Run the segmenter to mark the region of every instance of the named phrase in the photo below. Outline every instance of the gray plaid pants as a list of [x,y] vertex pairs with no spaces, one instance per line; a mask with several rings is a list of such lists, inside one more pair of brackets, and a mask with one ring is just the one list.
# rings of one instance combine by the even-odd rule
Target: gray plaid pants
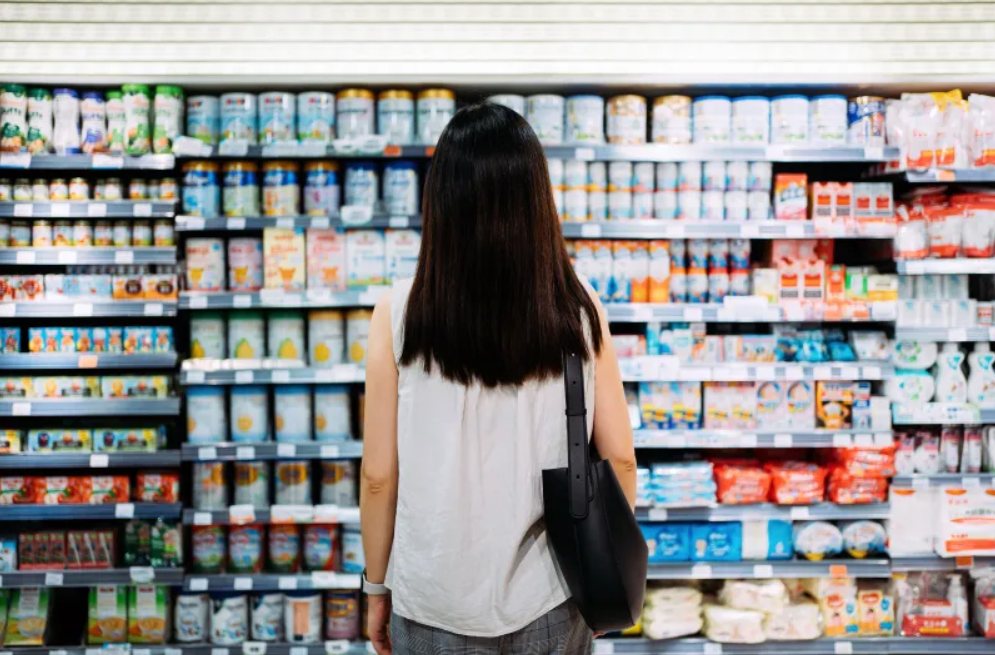
[[465,636],[426,626],[393,614],[390,625],[390,635],[394,655],[589,655],[592,651],[592,633],[573,603],[568,600],[519,631],[498,637],[481,637]]

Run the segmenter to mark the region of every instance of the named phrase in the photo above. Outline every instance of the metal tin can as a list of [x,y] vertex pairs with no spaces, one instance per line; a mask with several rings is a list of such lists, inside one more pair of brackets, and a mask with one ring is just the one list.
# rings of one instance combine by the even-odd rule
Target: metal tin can
[[[228,314],[227,332],[228,357],[232,359],[255,359],[262,358],[265,353],[266,344],[265,333],[266,322],[263,312],[245,310],[247,311],[234,311]],[[269,415],[267,398],[267,406],[265,416]],[[269,439],[268,435],[265,439],[255,439],[256,441]],[[261,425],[266,425],[264,420]]]
[[107,132],[105,108],[103,94],[99,92],[90,91],[84,93],[80,105],[81,131],[80,137],[81,149],[84,153],[100,152],[105,150],[107,142]]
[[691,100],[689,96],[675,95],[656,98],[653,103],[652,124],[652,140],[656,143],[679,144],[691,144]]
[[847,100],[845,96],[839,95],[824,95],[811,98],[809,102],[809,141],[812,145],[823,146],[842,146],[846,144],[848,124],[847,119]]
[[384,165],[383,197],[389,214],[396,216],[407,216],[414,215],[419,213],[418,201],[419,197],[419,191],[417,164],[411,161],[392,161]]
[[361,573],[365,568],[365,560],[360,529],[360,527],[355,525],[347,525],[342,527],[342,571],[349,573]]
[[370,162],[350,162],[346,165],[345,178],[345,204],[351,206],[355,205],[364,206],[373,206],[376,202],[378,194],[378,177],[376,165]]
[[282,385],[274,387],[274,411],[275,437],[277,442],[286,443],[301,443],[311,441],[312,419],[312,399],[310,387],[303,385]]
[[786,95],[776,97],[771,100],[771,144],[798,144],[807,142],[809,135],[809,99],[803,95]]
[[219,215],[220,191],[218,184],[218,167],[216,163],[205,161],[194,161],[184,165],[183,205],[185,214],[207,218],[214,218]]
[[351,641],[359,639],[360,633],[360,613],[359,592],[352,590],[334,590],[328,592],[326,596],[326,625],[325,638],[331,640],[345,639]]
[[228,568],[231,573],[258,573],[262,571],[264,563],[263,552],[264,552],[263,527],[256,525],[237,525],[229,527],[228,544]]
[[725,216],[724,211],[724,192],[720,190],[708,190],[701,193],[701,219],[706,220],[719,221],[724,220]]
[[750,162],[748,169],[748,179],[747,190],[752,191],[770,191],[772,184],[772,164],[769,162]]
[[606,130],[608,142],[614,144],[642,144],[646,142],[647,126],[647,114],[646,99],[636,95],[623,95],[610,98],[606,106],[607,129]]
[[27,102],[27,150],[34,154],[46,153],[52,149],[53,129],[53,102],[52,93],[45,89],[35,88],[29,90]]
[[222,197],[225,217],[259,216],[259,185],[256,164],[248,161],[233,161],[223,164],[223,192]]
[[330,144],[335,134],[335,99],[333,94],[325,92],[314,91],[302,93],[297,96],[297,137],[300,142]]
[[849,100],[847,113],[848,129],[848,143],[853,145],[868,146],[883,146],[885,142],[885,99],[875,96],[859,96]]
[[604,143],[605,139],[604,121],[605,113],[605,102],[603,98],[593,95],[578,95],[566,98],[566,134],[565,138],[567,143]]
[[731,161],[725,163],[726,179],[726,190],[746,190],[748,183],[748,163],[743,161]]
[[702,170],[702,190],[725,191],[727,184],[727,173],[726,162],[718,161],[709,161],[703,163]]
[[[306,460],[283,460],[275,462],[275,505],[312,505],[310,468],[310,462]],[[277,387],[277,393],[280,389],[286,387]]]
[[[186,239],[186,258],[187,288],[192,291],[219,291],[225,288],[225,271],[224,240],[219,238],[198,238]],[[115,223],[115,232],[117,227]]]
[[[223,510],[229,506],[228,485],[224,462],[198,462],[193,464],[194,477],[193,484],[194,508],[200,511]],[[191,387],[188,391],[188,400],[192,391],[198,389],[210,389],[210,387]],[[220,408],[222,418],[224,413],[223,403]],[[215,433],[215,437],[224,437],[219,433]],[[223,398],[223,389],[220,394],[216,394]]]
[[321,504],[329,504],[341,507],[358,507],[356,462],[352,460],[339,460],[321,462],[322,469],[321,488]]
[[104,182],[103,195],[103,199],[107,201],[120,201],[123,197],[123,187],[119,178],[109,178]]
[[530,95],[527,100],[527,112],[526,117],[541,143],[545,145],[562,145],[564,134],[565,104],[563,96],[548,94]]
[[692,127],[694,143],[728,144],[731,137],[731,102],[729,98],[724,96],[704,96],[695,99],[692,103]]
[[294,94],[285,92],[268,92],[259,95],[259,144],[264,145],[277,143],[296,142],[296,103]]
[[394,145],[412,145],[415,141],[415,108],[413,95],[410,91],[402,90],[386,90],[379,94],[377,104],[378,134],[388,136],[388,143]]
[[36,179],[32,182],[31,189],[32,195],[31,199],[36,202],[45,202],[49,200],[50,196],[50,190],[47,181],[43,179]]
[[284,603],[285,599],[283,593],[261,593],[251,595],[251,638],[256,641],[267,642],[284,642]]
[[132,225],[132,234],[131,245],[138,247],[148,247],[153,245],[153,235],[151,222],[146,220],[135,220]]
[[374,134],[375,110],[374,94],[370,90],[353,88],[339,91],[336,95],[336,105],[338,138],[345,139],[354,139]]
[[187,97],[187,109],[186,114],[187,136],[197,139],[208,145],[214,145],[218,142],[220,122],[219,103],[218,97],[202,95]]
[[[343,312],[335,310],[313,310],[308,313],[308,336],[309,356],[308,360],[311,366],[317,368],[331,368],[343,362],[345,350],[345,325]],[[318,423],[320,410],[316,414],[316,428]]]
[[304,209],[305,213],[310,216],[338,216],[341,196],[339,177],[339,166],[337,162],[321,161],[315,161],[305,164]]
[[770,110],[770,100],[762,96],[744,96],[731,99],[731,141],[735,144],[745,144],[750,145],[765,144],[770,141],[770,127],[771,123]]
[[629,220],[633,218],[633,195],[631,191],[625,190],[620,191],[608,191],[608,220]]
[[173,223],[171,219],[156,219],[153,225],[153,244],[158,247],[171,246],[175,245],[175,233]]
[[253,385],[236,385],[231,388],[230,393],[231,441],[251,443],[267,441],[269,437],[268,425],[269,407],[267,388],[263,386]]
[[633,165],[633,192],[651,192],[655,190],[655,185],[654,164],[646,162],[638,162]]
[[193,560],[192,565],[193,571],[197,573],[221,573],[224,569],[227,553],[226,535],[223,527],[214,525],[199,526],[195,525],[192,529],[192,536],[191,540]]
[[337,567],[339,558],[339,530],[337,525],[319,525],[313,524],[305,527],[304,536],[304,561],[305,569],[309,571],[332,571]]
[[587,221],[589,218],[588,198],[589,192],[584,188],[570,188],[564,192],[563,211],[563,220],[570,221]]
[[298,170],[297,164],[287,161],[273,161],[264,163],[263,186],[263,212],[265,216],[293,216],[298,213],[299,203]]
[[68,187],[68,196],[70,200],[77,201],[82,201],[89,200],[90,196],[89,184],[83,177],[74,177],[71,181]]
[[608,192],[627,191],[631,191],[633,184],[633,164],[630,162],[620,161],[610,162],[608,169]]
[[256,142],[258,122],[257,111],[257,100],[255,94],[241,93],[227,93],[220,96],[220,142],[233,141],[245,142],[251,144]]
[[126,247],[132,245],[132,224],[128,221],[113,221],[112,241],[114,246],[119,247]]
[[136,178],[130,181],[128,187],[128,199],[134,201],[148,200],[148,187],[145,180]]
[[47,220],[37,219],[31,225],[31,246],[37,248],[53,247],[53,231],[51,222]]
[[[269,487],[269,462],[234,462],[234,503],[240,505],[250,505],[257,509],[266,509],[270,508]],[[239,420],[233,415],[232,420],[233,434]],[[235,397],[234,392],[243,387],[232,387],[233,406]],[[265,388],[263,387],[263,393],[265,396]],[[233,437],[233,441],[239,441]]]
[[347,311],[346,328],[348,361],[365,367],[372,311],[359,309]]
[[697,220],[701,218],[702,198],[701,191],[695,190],[682,190],[677,192],[677,220]]
[[85,220],[78,220],[73,223],[73,243],[78,247],[89,247],[94,245],[94,235],[93,228],[90,222]]
[[160,189],[159,194],[159,200],[164,201],[175,201],[178,197],[178,187],[175,178],[167,177],[159,180]]
[[127,84],[122,86],[125,124],[125,152],[130,155],[143,155],[149,152],[151,144],[150,114],[151,110],[150,91],[148,86],[136,84]]
[[657,219],[677,219],[677,192],[669,189],[667,190],[659,190],[654,193],[654,217]]
[[106,220],[96,221],[94,228],[94,240],[93,245],[99,247],[105,247],[113,245],[113,231],[111,222]]
[[678,164],[677,175],[677,187],[679,191],[700,190],[703,185],[703,166],[701,162],[689,162],[685,161]]
[[72,222],[68,220],[55,220],[52,230],[52,244],[56,247],[67,247],[75,245],[73,234]]
[[257,237],[236,237],[228,240],[227,248],[228,274],[228,290],[233,291],[259,291],[263,286],[263,241]]
[[[65,179],[59,178],[53,178],[49,185],[49,199],[53,201],[64,201],[70,199],[70,188]],[[78,198],[81,200],[87,198]]]
[[272,311],[268,317],[268,357],[278,359],[304,360],[306,351],[305,342],[305,321],[303,313],[298,311]]
[[417,109],[417,116],[416,120],[418,137],[420,143],[433,146],[437,143],[442,132],[455,113],[456,102],[454,93],[448,89],[436,89],[425,89],[418,93],[416,105]]
[[279,573],[292,573],[298,570],[300,563],[301,541],[300,528],[295,525],[270,525],[268,532],[268,550],[269,570]]
[[726,191],[723,203],[724,203],[726,220],[733,221],[738,221],[747,220],[748,216],[747,193],[743,191],[731,191]]
[[28,221],[18,220],[13,220],[10,224],[10,230],[9,241],[10,247],[19,248],[32,247],[32,225]]
[[487,98],[488,102],[501,105],[509,108],[524,117],[526,114],[526,97],[514,94],[497,94]]
[[158,85],[155,90],[153,123],[153,152],[158,153],[171,153],[173,144],[176,138],[182,134],[182,127],[184,103],[184,93],[180,87],[172,85]]

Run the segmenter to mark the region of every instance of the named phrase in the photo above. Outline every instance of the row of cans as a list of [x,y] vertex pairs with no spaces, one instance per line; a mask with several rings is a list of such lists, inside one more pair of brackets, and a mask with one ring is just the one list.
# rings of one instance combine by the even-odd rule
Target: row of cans
[[[0,201],[30,202],[61,201],[86,201],[91,199],[91,183],[83,177],[74,177],[68,183],[62,178],[55,178],[50,181],[40,178],[33,180],[22,178],[16,179],[12,185],[10,179],[0,178]],[[132,200],[137,201],[149,200],[164,201],[175,201],[178,197],[178,188],[175,178],[164,178],[160,180],[136,178],[129,181],[126,194],[120,178],[101,178],[94,181],[92,188],[92,199],[106,201]]]
[[772,184],[772,166],[770,162],[717,161],[703,162],[667,162],[661,163],[616,161],[608,163],[571,160],[549,159],[548,166],[552,188],[561,190],[584,189],[595,191],[633,191],[637,192],[699,190],[723,191],[730,190],[753,191],[770,191]]
[[561,219],[567,221],[617,221],[659,219],[663,220],[750,221],[763,221],[773,218],[769,191],[701,191],[695,190],[642,192],[616,191],[606,192],[574,189],[566,191],[553,190],[554,203]]
[[358,526],[341,527],[333,524],[309,524],[305,526],[290,523],[267,525],[234,525],[227,528],[219,525],[194,526],[192,532],[193,572],[206,574],[229,573],[243,574],[267,572],[288,574],[304,572],[344,570],[353,573],[361,572],[363,567],[363,555]]
[[111,246],[127,247],[174,246],[175,233],[172,219],[160,219],[155,221],[129,220],[116,221],[60,220],[37,219],[33,221],[0,219],[0,247],[26,248]]
[[[193,500],[195,509],[201,511],[225,510],[231,505],[250,505],[258,509],[267,509],[272,505],[313,505],[315,497],[323,504],[351,507],[358,504],[356,487],[357,475],[356,462],[349,460],[319,462],[313,467],[311,462],[306,460],[282,460],[277,462],[257,461],[235,462],[230,469],[225,462],[201,462],[194,464]],[[313,468],[319,474],[318,480],[312,477]]]

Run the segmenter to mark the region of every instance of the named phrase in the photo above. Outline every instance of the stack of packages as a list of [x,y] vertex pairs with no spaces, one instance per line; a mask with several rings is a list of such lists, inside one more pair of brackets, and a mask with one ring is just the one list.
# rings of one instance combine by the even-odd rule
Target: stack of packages
[[889,586],[884,582],[867,580],[857,581],[851,578],[801,579],[799,588],[814,598],[821,613],[825,636],[830,638],[888,636],[895,634],[895,603]]
[[784,582],[778,580],[764,581],[725,581],[718,595],[718,603],[706,603],[704,610],[705,623],[704,635],[713,641],[724,643],[760,643],[767,640],[802,640],[815,639],[821,636],[819,609],[816,604],[805,600],[793,601]]
[[643,634],[650,639],[666,639],[697,634],[703,626],[701,616],[703,595],[696,589],[684,586],[649,588],[645,597],[642,618]]
[[829,480],[828,489],[830,501],[839,504],[861,504],[887,501],[889,478],[896,475],[895,462],[896,447],[892,444],[886,446],[873,448],[863,447],[840,448],[827,451],[829,462]]
[[652,468],[651,481],[654,505],[664,507],[676,507],[697,506],[714,504],[716,500],[716,487],[713,477],[712,464],[707,462],[689,462],[685,463],[654,464]]

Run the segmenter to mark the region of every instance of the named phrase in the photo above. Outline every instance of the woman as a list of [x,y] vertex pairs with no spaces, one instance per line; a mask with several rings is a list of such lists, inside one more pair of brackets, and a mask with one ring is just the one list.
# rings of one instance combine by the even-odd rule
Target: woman
[[508,108],[484,103],[458,111],[440,138],[425,185],[423,237],[415,279],[398,282],[375,306],[369,337],[361,492],[362,533],[367,567],[363,585],[369,595],[368,631],[378,655],[468,652],[589,653],[592,637],[559,574],[543,528],[542,470],[567,466],[567,449],[562,356],[565,350],[583,354],[589,430],[600,457],[610,461],[630,505],[634,505],[636,461],[622,384],[604,313],[595,293],[575,275],[564,246],[543,150],[526,120]]

